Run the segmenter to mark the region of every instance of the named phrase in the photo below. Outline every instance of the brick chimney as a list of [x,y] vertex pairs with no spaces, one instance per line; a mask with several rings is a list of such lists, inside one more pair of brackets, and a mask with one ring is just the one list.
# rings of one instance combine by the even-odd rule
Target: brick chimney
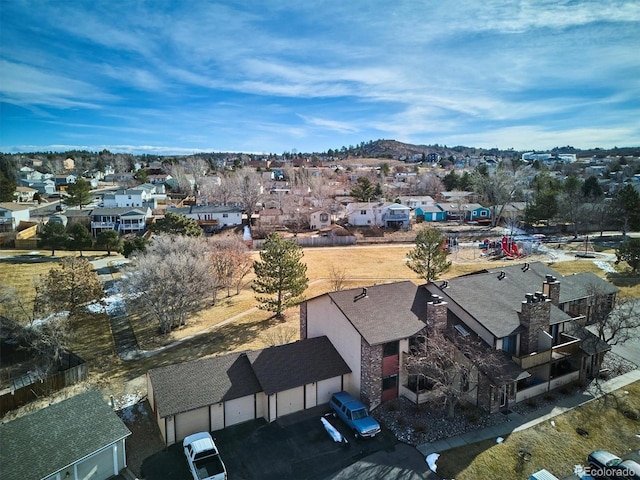
[[551,301],[551,303],[557,307],[559,306],[560,290],[560,283],[555,276],[551,275],[546,275],[543,284],[543,292]]
[[548,332],[550,324],[550,320],[551,300],[546,297],[541,291],[534,294],[528,293],[525,295],[526,299],[521,303],[520,320],[520,324],[525,328],[525,332],[521,334],[520,349],[520,356],[530,354],[538,351],[538,336],[540,331]]
[[440,295],[432,295],[431,301],[427,302],[426,317],[426,322],[428,326],[444,331],[447,326],[447,321],[448,303],[444,301]]

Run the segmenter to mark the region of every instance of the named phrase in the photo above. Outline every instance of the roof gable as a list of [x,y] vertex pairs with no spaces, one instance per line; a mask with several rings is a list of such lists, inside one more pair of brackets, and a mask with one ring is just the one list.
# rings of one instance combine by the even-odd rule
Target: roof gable
[[44,478],[111,444],[117,442],[131,433],[104,400],[98,391],[92,390],[52,405],[7,423],[0,424],[0,437],[4,439],[0,453],[0,462],[3,480],[22,480],[26,478]]
[[353,325],[363,338],[371,345],[375,345],[410,337],[425,327],[426,311],[426,305],[431,297],[428,291],[423,287],[419,287],[408,281],[366,287],[366,296],[361,296],[364,289],[353,289],[327,293],[331,299]]

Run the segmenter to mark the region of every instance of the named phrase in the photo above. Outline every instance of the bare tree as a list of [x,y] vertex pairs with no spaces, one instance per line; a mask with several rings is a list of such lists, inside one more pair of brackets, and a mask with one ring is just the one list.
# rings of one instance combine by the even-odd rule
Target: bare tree
[[[243,280],[253,268],[253,261],[245,244],[237,238],[230,239],[210,239],[208,247],[209,251],[208,257],[211,265],[214,284],[211,289],[227,288],[227,296],[231,296],[231,288],[235,287],[237,295],[241,289]],[[216,302],[216,293],[213,291],[213,301]]]
[[604,290],[600,285],[590,284],[587,288],[590,300],[588,322],[596,335],[610,346],[622,344],[629,340],[637,338],[640,325],[640,305],[636,299],[621,297],[615,299],[615,306],[613,300],[615,295]]
[[180,164],[171,164],[168,169],[168,173],[172,178],[173,184],[175,189],[181,193],[190,194],[192,193],[192,185],[189,180],[187,172],[184,166]]
[[445,190],[445,187],[440,178],[436,174],[432,173],[426,173],[421,177],[418,187],[418,191],[427,195],[434,197],[436,196]]
[[271,346],[275,346],[284,344],[292,342],[296,337],[299,333],[297,329],[293,327],[284,325],[281,325],[274,328],[264,331],[261,336],[263,340],[267,345]]
[[453,418],[456,406],[467,393],[475,377],[491,370],[496,371],[503,361],[503,352],[495,350],[473,336],[462,337],[456,333],[449,334],[439,329],[429,329],[428,335],[417,337],[411,350],[405,358],[404,367],[408,375],[416,377],[416,389],[422,385],[426,389],[430,389],[433,400],[440,403],[447,410],[449,418]]
[[52,268],[47,274],[40,278],[36,284],[35,313],[38,315],[50,313],[57,313],[63,311],[68,311],[70,316],[75,316],[89,303],[99,301],[103,295],[103,285],[90,262],[86,258],[68,257],[61,261],[60,268]]
[[259,175],[255,172],[249,171],[242,171],[237,173],[235,180],[236,193],[239,199],[243,211],[247,216],[248,221],[250,224],[250,219],[262,194],[262,186]]
[[122,286],[127,307],[138,311],[150,321],[157,321],[161,332],[165,334],[178,327],[186,324],[189,317],[204,306],[211,291],[212,279],[210,265],[205,260],[208,252],[204,240],[194,237],[160,235],[154,238],[146,251],[138,255],[135,263],[123,268]]
[[489,206],[492,211],[492,221],[491,226],[496,226],[501,218],[503,210],[506,204],[513,200],[516,189],[514,174],[504,169],[499,169],[494,173],[480,173],[476,172],[473,176],[473,181],[475,190]]
[[329,273],[330,275],[330,283],[333,291],[339,291],[344,289],[346,278],[346,269],[337,267],[331,264]]

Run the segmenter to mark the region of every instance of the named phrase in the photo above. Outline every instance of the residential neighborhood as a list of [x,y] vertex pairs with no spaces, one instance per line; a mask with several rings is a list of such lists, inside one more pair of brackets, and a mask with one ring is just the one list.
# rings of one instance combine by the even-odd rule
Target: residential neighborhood
[[[178,164],[137,161],[120,178],[108,164],[100,171],[77,172],[72,161],[66,174],[39,174],[37,158],[24,159],[20,179],[54,182],[52,192],[16,183],[12,201],[0,202],[0,262],[27,279],[37,267],[41,280],[55,274],[45,262],[71,269],[85,265],[101,292],[80,309],[70,299],[68,321],[79,332],[54,368],[23,369],[34,341],[29,328],[41,329],[40,302],[59,305],[44,283],[37,284],[26,324],[17,320],[26,310],[10,299],[14,291],[33,292],[33,280],[3,280],[0,320],[7,379],[2,398],[2,439],[12,439],[11,448],[0,449],[1,479],[25,478],[17,456],[42,447],[24,440],[38,427],[55,437],[39,436],[41,444],[56,443],[57,448],[30,467],[28,478],[190,478],[181,445],[186,436],[211,431],[231,477],[250,478],[265,470],[265,456],[276,456],[268,475],[314,479],[303,466],[315,450],[331,460],[317,466],[325,478],[362,468],[360,450],[399,470],[407,467],[418,478],[443,478],[423,460],[430,454],[447,455],[442,443],[476,432],[536,423],[536,409],[565,397],[579,407],[588,387],[607,389],[607,380],[633,383],[637,372],[636,332],[634,255],[625,253],[639,227],[634,208],[640,201],[635,174],[609,185],[593,172],[594,158],[564,157],[549,169],[550,158],[465,157],[451,164],[383,159],[271,159],[266,162],[236,158]],[[288,250],[270,246],[275,237],[300,253],[300,260],[272,272],[293,272],[293,265],[304,265],[300,279],[303,294],[280,291],[282,306],[261,295],[257,262],[289,259]],[[373,439],[361,438],[330,412],[329,401],[336,392],[348,392],[383,428]],[[410,259],[423,231],[437,232],[429,254],[443,257],[442,272],[413,275]],[[441,348],[451,356],[442,381],[423,368],[430,352]],[[257,445],[252,460],[243,459],[238,434],[253,442],[266,435],[274,450]],[[288,434],[299,438],[300,450],[287,465]],[[92,315],[102,315],[102,325],[89,332]],[[65,443],[61,436],[88,439],[77,446]],[[503,171],[519,162],[517,176]],[[550,185],[535,193],[539,182]],[[276,257],[263,256],[273,247]],[[640,165],[636,157],[623,161]]]

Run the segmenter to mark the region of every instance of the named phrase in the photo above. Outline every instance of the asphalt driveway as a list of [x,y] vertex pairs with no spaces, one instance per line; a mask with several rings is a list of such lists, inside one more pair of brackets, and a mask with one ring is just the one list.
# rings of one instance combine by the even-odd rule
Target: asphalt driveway
[[[384,430],[373,439],[355,439],[344,424],[330,416],[326,418],[348,438],[348,444],[334,443],[320,421],[321,416],[329,410],[325,406],[290,415],[270,424],[263,420],[256,420],[215,432],[213,434],[231,480],[270,479],[283,479],[336,480],[356,478],[372,479],[382,478],[395,480],[439,479],[428,468],[422,455],[414,448],[399,443],[389,431]],[[181,445],[177,444],[146,458],[142,466],[142,475],[149,480],[191,480]]]

